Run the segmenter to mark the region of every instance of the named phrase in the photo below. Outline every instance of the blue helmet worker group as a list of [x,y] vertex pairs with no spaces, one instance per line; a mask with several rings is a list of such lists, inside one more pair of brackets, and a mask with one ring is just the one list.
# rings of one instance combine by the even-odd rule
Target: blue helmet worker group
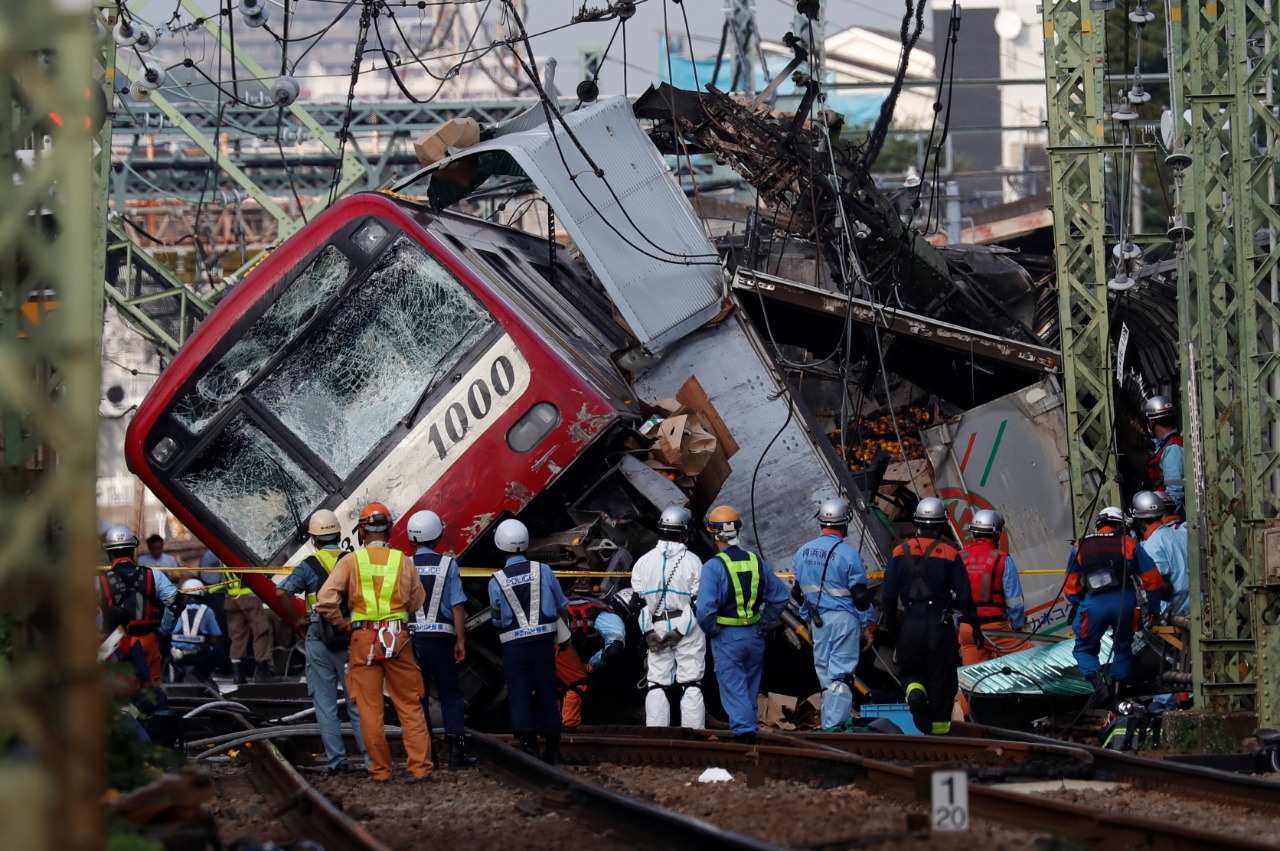
[[851,516],[849,501],[833,497],[822,504],[817,515],[820,535],[800,548],[792,559],[797,587],[803,598],[802,613],[812,627],[815,672],[823,689],[821,726],[828,731],[840,728],[849,718],[852,710],[854,672],[858,665],[864,628],[874,620],[873,591],[869,588],[864,564],[857,550],[845,541]]
[[736,741],[753,745],[757,740],[757,697],[763,670],[766,631],[780,616],[787,603],[789,593],[786,586],[763,559],[742,547],[739,540],[743,523],[737,511],[726,505],[720,505],[707,514],[705,525],[720,552],[703,565],[699,581],[696,619],[698,625],[710,640],[721,700],[729,719],[730,729]]
[[[1131,512],[1139,539],[1139,547],[1154,563],[1165,584],[1163,600],[1151,605],[1150,614],[1168,623],[1190,615],[1190,583],[1188,537],[1186,525],[1161,495],[1150,491],[1141,491],[1134,496],[1131,506]],[[1174,693],[1155,695],[1152,708],[1157,711],[1165,711],[1176,708],[1178,700]]]
[[[1076,636],[1073,653],[1082,675],[1094,688],[1086,707],[1094,708],[1106,705],[1130,676],[1133,658],[1133,639],[1140,617],[1135,582],[1143,588],[1152,611],[1159,611],[1165,590],[1165,582],[1150,555],[1126,530],[1124,514],[1118,507],[1109,506],[1102,509],[1095,519],[1095,531],[1081,538],[1073,547],[1067,564],[1064,591],[1072,609],[1072,626]],[[1107,630],[1111,630],[1113,651],[1109,672],[1103,672],[1100,657],[1101,641]]]

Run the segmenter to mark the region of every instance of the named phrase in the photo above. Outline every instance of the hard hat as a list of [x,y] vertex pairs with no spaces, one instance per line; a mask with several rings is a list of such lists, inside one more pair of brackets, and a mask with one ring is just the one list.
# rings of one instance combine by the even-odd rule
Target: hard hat
[[1150,398],[1143,403],[1142,410],[1144,416],[1150,420],[1154,420],[1172,416],[1174,411],[1173,403],[1166,397],[1158,395]]
[[1163,490],[1155,492],[1161,499],[1164,505],[1166,514],[1170,514],[1171,515],[1177,513],[1177,506],[1175,501],[1167,491]]
[[361,511],[357,525],[367,532],[384,532],[389,530],[393,522],[391,509],[379,502],[370,502]]
[[1123,512],[1120,508],[1113,506],[1106,506],[1098,514],[1095,521],[1095,527],[1100,527],[1104,525],[1123,526],[1125,521]]
[[919,502],[914,513],[914,523],[919,526],[934,526],[945,525],[947,521],[947,513],[945,503],[937,497],[928,497]]
[[509,553],[521,553],[528,549],[529,543],[529,533],[527,527],[521,521],[514,519],[508,519],[501,522],[495,532],[494,541],[497,548],[501,551]]
[[180,590],[185,593],[200,593],[205,587],[199,579],[187,579],[180,585]]
[[341,526],[335,513],[326,509],[319,509],[311,515],[308,526],[308,534],[317,537],[324,537],[341,535]]
[[823,502],[817,514],[820,524],[825,527],[847,526],[851,517],[849,501],[843,498],[832,498]]
[[728,505],[716,506],[707,516],[705,522],[706,529],[716,540],[727,543],[737,538],[742,528],[742,521],[737,511]]
[[1131,514],[1138,519],[1158,519],[1164,516],[1165,512],[1164,502],[1157,494],[1151,491],[1139,491],[1134,497],[1131,506]]
[[135,550],[138,545],[138,539],[129,528],[121,525],[113,525],[108,529],[103,537],[103,548],[108,552],[121,549]]
[[409,518],[406,531],[410,542],[416,544],[427,544],[440,538],[443,531],[443,525],[441,519],[435,512],[428,510],[421,510],[416,512]]
[[677,536],[681,541],[688,532],[692,519],[692,513],[684,506],[672,505],[663,510],[658,523],[658,533],[663,536]]
[[630,587],[615,590],[606,598],[606,602],[624,621],[638,614],[643,605],[639,594]]
[[1004,519],[998,512],[988,509],[983,509],[974,514],[969,524],[969,531],[974,534],[999,535],[1004,528]]

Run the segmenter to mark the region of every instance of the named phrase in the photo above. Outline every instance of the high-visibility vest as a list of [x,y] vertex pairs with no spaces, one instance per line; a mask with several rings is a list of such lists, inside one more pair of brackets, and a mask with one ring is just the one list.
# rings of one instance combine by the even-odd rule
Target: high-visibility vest
[[228,596],[236,597],[248,595],[254,593],[252,589],[246,586],[241,580],[237,574],[228,572],[226,582]]
[[989,544],[975,543],[961,551],[960,556],[967,570],[977,615],[980,620],[1006,617],[1007,610],[1003,583],[1007,554]]
[[[392,602],[404,556],[399,550],[387,548],[388,560],[385,565],[371,561],[367,547],[354,552],[357,565],[357,578],[364,611],[356,613],[354,604],[351,618],[352,622],[398,620],[407,620],[406,610],[393,611]],[[375,578],[382,578],[381,590],[375,592]]]
[[[100,577],[100,589],[103,607],[122,607],[128,612],[130,620],[127,629],[131,636],[154,632],[162,622],[164,607],[158,595],[154,574],[151,568],[141,567],[127,559],[118,559],[109,571]],[[125,579],[125,573],[131,573],[131,578]]]
[[[304,561],[317,577],[322,585],[327,578],[343,553],[341,550],[332,549],[318,549]],[[304,596],[308,611],[314,610],[317,599],[317,592],[309,592]]]
[[448,572],[453,563],[452,558],[434,553],[419,553],[412,556],[416,572],[423,587],[427,601],[424,606],[416,611],[410,621],[409,626],[411,633],[456,635],[453,621],[441,618],[441,606],[447,582]]
[[[541,606],[542,594],[542,565],[538,562],[524,560],[506,566],[494,572],[493,578],[512,611],[514,622],[499,630],[499,639],[504,644],[514,641],[555,636],[558,617],[544,613]],[[518,573],[509,571],[520,570],[522,566],[526,569]]]
[[[745,626],[757,623],[760,619],[763,602],[760,596],[762,580],[759,558],[753,553],[748,553],[748,558],[741,561],[733,561],[726,553],[722,552],[717,556],[725,565],[734,593],[732,614],[718,614],[717,623],[723,626]],[[721,612],[726,609],[722,605]]]

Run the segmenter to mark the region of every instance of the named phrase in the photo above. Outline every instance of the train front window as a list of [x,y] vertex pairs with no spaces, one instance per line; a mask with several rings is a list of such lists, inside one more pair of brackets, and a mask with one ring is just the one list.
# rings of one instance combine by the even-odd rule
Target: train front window
[[316,326],[251,394],[344,480],[480,339],[495,324],[492,316],[452,273],[407,237],[401,235],[320,326]]
[[177,479],[210,513],[218,518],[256,554],[271,554],[297,535],[309,509],[323,500],[324,492],[285,452],[243,414],[237,414],[228,421],[192,464]]
[[280,295],[249,329],[173,406],[172,414],[193,433],[200,433],[273,356],[287,345],[348,278],[353,268],[351,261],[337,248],[331,245],[325,248],[302,274],[295,277]]

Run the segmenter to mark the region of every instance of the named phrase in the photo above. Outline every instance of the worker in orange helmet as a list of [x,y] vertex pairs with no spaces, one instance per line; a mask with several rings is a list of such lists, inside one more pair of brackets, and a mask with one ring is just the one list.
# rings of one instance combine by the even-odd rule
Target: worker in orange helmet
[[786,605],[790,592],[763,559],[743,548],[739,540],[743,524],[737,512],[729,505],[715,507],[707,516],[705,524],[720,552],[703,565],[695,607],[697,624],[710,640],[722,704],[725,708],[735,741],[755,745],[757,738],[757,699],[761,679],[767,627],[778,619]]
[[[409,612],[420,610],[426,601],[425,592],[411,563],[389,545],[393,517],[389,507],[373,501],[363,508],[356,527],[362,547],[339,558],[317,596],[315,611],[339,628],[351,630],[347,690],[360,708],[360,728],[367,752],[369,776],[376,781],[390,781],[393,766],[384,728],[383,695],[384,682],[401,723],[403,743],[408,756],[407,771],[416,780],[428,780],[433,772],[430,738],[422,706],[423,680],[414,656],[407,623]],[[349,618],[342,610],[344,601],[350,613]]]

